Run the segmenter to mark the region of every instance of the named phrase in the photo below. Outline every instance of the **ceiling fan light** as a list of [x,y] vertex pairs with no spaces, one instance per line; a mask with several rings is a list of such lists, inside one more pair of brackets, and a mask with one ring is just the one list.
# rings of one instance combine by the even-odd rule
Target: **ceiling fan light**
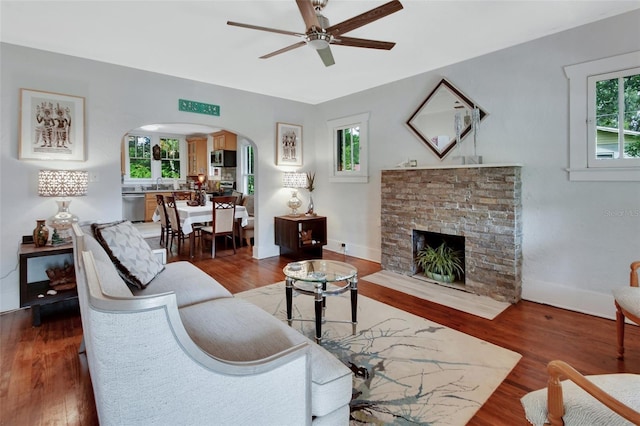
[[331,35],[326,33],[315,32],[307,34],[306,41],[310,46],[317,50],[321,50],[329,46],[331,39]]

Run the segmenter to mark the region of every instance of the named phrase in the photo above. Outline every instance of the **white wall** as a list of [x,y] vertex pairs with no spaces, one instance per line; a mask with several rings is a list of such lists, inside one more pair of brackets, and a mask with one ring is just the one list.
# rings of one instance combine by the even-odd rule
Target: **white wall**
[[[1,68],[0,205],[0,311],[19,308],[18,250],[21,237],[32,232],[36,220],[53,215],[57,209],[54,199],[37,196],[37,173],[42,168],[85,169],[98,176],[98,181],[89,183],[88,196],[73,199],[70,210],[84,220],[112,221],[121,218],[120,165],[120,145],[122,137],[127,131],[145,124],[160,122],[195,123],[228,129],[256,144],[257,161],[256,242],[253,255],[260,258],[277,255],[279,250],[273,243],[273,216],[287,213],[286,202],[291,194],[281,186],[282,170],[275,166],[275,124],[281,121],[309,126],[307,117],[312,117],[313,106],[113,65],[4,44],[0,45]],[[20,87],[85,97],[85,115],[86,161],[80,162],[18,160]],[[221,116],[217,117],[177,111],[179,98],[221,105]],[[309,137],[307,141],[311,147],[314,141]]]
[[[328,220],[328,236],[342,239],[356,256],[379,260],[380,238],[380,169],[393,167],[407,158],[417,159],[419,165],[440,164],[439,160],[404,124],[443,76],[481,105],[490,114],[481,124],[478,139],[478,154],[484,156],[485,162],[523,164],[523,298],[612,318],[614,310],[611,288],[628,285],[629,263],[640,258],[640,182],[569,182],[566,170],[568,166],[568,82],[563,71],[563,66],[640,49],[640,12],[635,12],[545,38],[319,105],[317,113],[316,155],[323,160],[331,156],[327,132],[319,122],[370,110],[370,184],[319,183],[315,199],[317,208],[322,211],[328,206],[344,206],[343,211],[334,210]],[[471,155],[473,140],[469,135],[442,163],[454,163],[454,156]],[[621,216],[609,215],[613,212],[632,212]],[[429,54],[427,43],[424,51],[415,54]]]
[[[628,284],[628,263],[640,258],[640,218],[631,215],[611,216],[609,211],[637,211],[640,207],[640,183],[625,182],[569,182],[564,168],[568,167],[568,87],[562,66],[640,49],[640,12],[634,12],[322,104],[311,106],[195,82],[3,44],[0,51],[2,55],[0,239],[2,243],[0,265],[0,311],[18,308],[17,248],[21,235],[30,234],[36,219],[53,215],[56,204],[50,199],[37,197],[36,172],[42,167],[81,168],[97,172],[101,181],[89,184],[89,196],[75,200],[71,209],[83,219],[111,220],[120,218],[119,163],[119,140],[127,130],[152,122],[190,122],[227,128],[256,143],[258,156],[256,213],[258,242],[254,255],[260,258],[278,254],[273,242],[273,216],[284,214],[289,192],[281,187],[281,172],[275,165],[275,122],[280,121],[302,124],[304,141],[304,171],[316,171],[315,211],[328,217],[329,249],[340,251],[340,242],[345,242],[350,255],[380,261],[380,171],[411,157],[421,165],[441,163],[428,148],[406,128],[405,122],[443,76],[480,104],[490,114],[479,129],[478,152],[488,162],[523,163],[523,202],[524,238],[523,298],[599,315],[613,317],[612,287]],[[19,91],[21,87],[84,96],[87,100],[87,162],[80,163],[23,161],[17,160]],[[370,115],[370,181],[366,184],[328,183],[332,148],[325,121],[369,111]],[[177,112],[178,97],[221,105],[221,118]],[[470,154],[470,138],[443,161],[453,163],[452,156]],[[306,206],[308,194],[301,190],[301,197]],[[415,53],[429,55],[427,43],[424,52]]]

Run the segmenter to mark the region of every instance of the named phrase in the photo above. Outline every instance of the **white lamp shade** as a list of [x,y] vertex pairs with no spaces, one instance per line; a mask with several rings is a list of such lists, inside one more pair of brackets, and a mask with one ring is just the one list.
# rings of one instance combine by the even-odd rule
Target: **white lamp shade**
[[40,196],[51,197],[83,196],[87,194],[88,180],[88,171],[58,170],[40,170],[38,184],[38,192]]
[[285,172],[283,176],[283,186],[287,188],[307,188],[307,176],[305,173],[291,172]]

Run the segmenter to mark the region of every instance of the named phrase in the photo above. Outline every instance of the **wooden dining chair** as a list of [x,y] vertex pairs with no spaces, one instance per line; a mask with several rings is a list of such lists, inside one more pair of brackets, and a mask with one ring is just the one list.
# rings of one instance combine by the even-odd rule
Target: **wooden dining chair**
[[217,236],[225,236],[225,249],[228,237],[232,239],[234,254],[236,253],[235,211],[236,203],[236,196],[221,196],[212,198],[212,208],[213,210],[211,226],[207,226],[200,228],[202,242],[201,247],[204,247],[204,240],[211,240],[211,249],[212,257],[215,257],[215,240]]
[[156,197],[158,208],[157,206],[158,213],[160,217],[161,230],[160,241],[160,246],[162,246],[169,241],[169,236],[171,232],[171,225],[168,216],[164,198],[163,194],[157,194]]
[[174,191],[172,194],[176,202],[177,201],[191,201],[192,199],[192,195],[195,194],[191,191]]
[[167,215],[171,226],[171,230],[170,234],[171,239],[169,247],[169,251],[172,250],[174,238],[178,239],[177,245],[178,247],[178,253],[181,253],[182,242],[189,237],[183,233],[180,221],[179,211],[177,209],[175,197],[169,195],[166,199]]

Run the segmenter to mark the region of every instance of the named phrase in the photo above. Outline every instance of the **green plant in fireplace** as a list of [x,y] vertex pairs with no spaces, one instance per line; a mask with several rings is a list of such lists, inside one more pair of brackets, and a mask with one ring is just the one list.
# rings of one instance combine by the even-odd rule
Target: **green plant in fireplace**
[[461,278],[464,272],[463,255],[461,251],[455,250],[444,242],[436,248],[427,245],[426,247],[418,252],[415,259],[416,265],[422,269],[425,276],[439,281],[448,282],[453,282],[456,277]]

